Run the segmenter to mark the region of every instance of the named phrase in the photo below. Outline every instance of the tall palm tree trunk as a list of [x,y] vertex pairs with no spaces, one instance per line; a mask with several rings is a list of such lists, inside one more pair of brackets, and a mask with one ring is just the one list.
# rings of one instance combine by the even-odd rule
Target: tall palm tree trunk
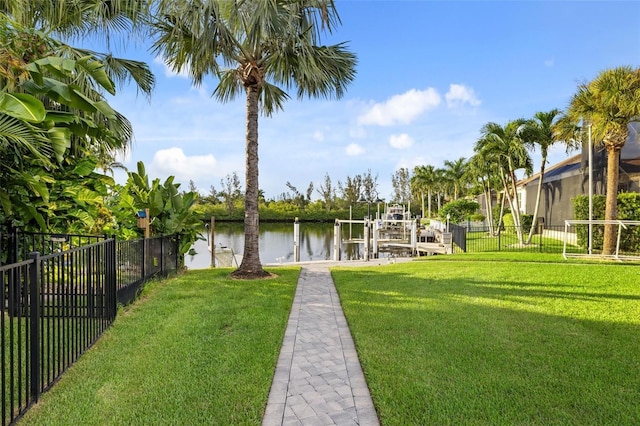
[[244,253],[241,265],[231,275],[237,278],[257,278],[270,275],[262,269],[259,255],[259,221],[258,198],[259,185],[258,180],[259,173],[258,164],[258,111],[259,89],[257,85],[247,85],[246,90],[247,99],[246,112],[246,171],[245,214],[244,224],[245,228]]
[[[605,216],[605,220],[613,220],[617,219],[617,197],[619,178],[619,163],[621,146],[606,144],[607,152],[607,179]],[[611,255],[615,252],[616,238],[616,225],[613,224],[604,226],[603,255]]]
[[491,187],[488,181],[486,183],[484,178],[481,178],[482,185],[484,197],[485,210],[487,214],[487,218],[486,218],[489,229],[489,234],[494,236],[494,225],[492,204],[491,195]]
[[496,234],[499,234],[501,228],[503,224],[504,209],[505,205],[505,199],[507,198],[504,194],[501,198],[500,203],[500,210],[499,215],[498,222],[496,226]]
[[516,184],[516,178],[515,173],[512,168],[510,172],[511,185],[513,193],[512,206],[512,214],[514,221],[516,233],[518,240],[519,244],[524,244],[524,238],[522,224],[520,206]]
[[542,154],[542,161],[540,169],[540,175],[538,185],[536,198],[536,202],[533,215],[533,220],[526,243],[526,244],[530,244],[533,236],[536,225],[537,225],[536,220],[538,215],[541,197],[542,187],[544,177],[546,158],[546,154]]
[[507,176],[512,180],[514,178],[511,171],[506,177],[504,173],[502,173],[502,178],[504,187],[505,195],[511,211],[511,215],[514,222],[514,226],[517,237],[520,244],[523,242],[522,231],[520,225],[519,206],[517,202],[517,192],[514,190],[513,198],[511,193],[511,189],[507,180]]

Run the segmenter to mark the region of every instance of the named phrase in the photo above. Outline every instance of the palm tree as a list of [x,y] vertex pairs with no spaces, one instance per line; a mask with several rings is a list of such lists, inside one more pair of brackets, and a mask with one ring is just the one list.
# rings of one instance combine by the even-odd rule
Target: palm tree
[[495,166],[490,160],[490,159],[481,152],[477,152],[468,160],[466,173],[469,180],[478,183],[484,197],[485,209],[487,216],[486,220],[489,228],[490,235],[494,235],[493,205],[492,207],[492,193],[494,186],[494,181],[497,176],[495,173]]
[[[67,1],[33,0],[22,2],[0,0],[0,12],[4,15],[11,26],[35,30],[37,35],[53,40],[44,56],[56,56],[76,60],[88,57],[101,63],[108,78],[119,85],[133,81],[140,92],[149,96],[155,84],[155,79],[147,65],[143,62],[115,57],[111,52],[103,53],[81,48],[67,43],[66,41],[82,41],[88,38],[97,38],[102,40],[109,51],[110,47],[117,35],[121,35],[128,44],[132,38],[144,32],[151,0],[111,0],[107,2],[103,0]],[[95,89],[95,83],[83,73],[79,73],[73,83],[83,88]]]
[[434,174],[435,172],[435,185],[437,200],[437,208],[438,212],[441,209],[443,201],[446,201],[447,195],[452,186],[451,182],[447,174],[445,169],[441,168],[436,168]]
[[[619,179],[619,169],[620,153],[629,137],[629,124],[640,121],[640,68],[633,68],[629,66],[623,66],[602,71],[593,81],[579,85],[577,93],[573,95],[566,115],[568,120],[576,124],[583,120],[591,124],[593,140],[604,145],[607,152],[607,172],[606,195],[605,220],[617,220],[617,199]],[[614,224],[605,225],[602,255],[610,255],[614,253],[616,241],[616,229]]]
[[552,109],[551,111],[545,112],[537,112],[531,120],[527,121],[523,130],[523,139],[526,144],[532,147],[539,146],[541,154],[541,160],[536,199],[533,215],[534,221],[530,229],[526,244],[530,243],[535,230],[535,221],[538,216],[546,163],[549,149],[552,145],[559,141],[557,132],[555,129],[555,125],[561,113],[560,109]]
[[347,85],[355,78],[356,57],[342,44],[326,46],[319,45],[320,37],[325,31],[330,33],[340,21],[333,0],[307,0],[295,1],[273,0],[223,1],[217,0],[159,0],[157,20],[153,25],[153,50],[162,55],[175,70],[187,69],[196,84],[201,84],[205,75],[212,75],[220,79],[213,95],[220,101],[227,102],[244,93],[246,100],[246,177],[244,258],[240,266],[232,276],[243,278],[255,278],[267,276],[260,263],[258,240],[259,219],[258,210],[258,115],[260,110],[267,116],[283,108],[283,103],[290,97],[278,85],[287,89],[296,87],[298,97],[342,97]]
[[[424,165],[414,167],[413,175],[411,179],[412,187],[416,188],[418,191],[422,192],[426,191],[427,193],[428,217],[431,218],[431,204],[433,191],[436,187],[436,175],[434,166],[430,165]],[[422,209],[422,213],[424,217],[424,203],[423,201]]]
[[492,122],[486,124],[481,130],[482,138],[477,142],[476,149],[491,157],[498,165],[506,196],[509,203],[516,231],[520,244],[524,244],[520,211],[520,203],[518,197],[516,183],[516,171],[524,168],[525,174],[531,174],[532,168],[531,160],[525,148],[521,135],[525,123],[525,119],[517,119],[507,123],[504,127]]
[[445,172],[453,186],[454,192],[454,200],[457,200],[463,183],[463,179],[465,174],[466,164],[466,159],[462,157],[458,159],[453,161],[446,160],[444,163],[445,167]]

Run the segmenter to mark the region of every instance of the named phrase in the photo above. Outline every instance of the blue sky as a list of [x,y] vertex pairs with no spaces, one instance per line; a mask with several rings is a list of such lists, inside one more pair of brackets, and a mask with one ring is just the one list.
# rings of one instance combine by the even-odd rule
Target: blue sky
[[[400,1],[337,0],[337,7],[343,24],[325,43],[346,42],[358,57],[357,78],[339,101],[295,99],[286,102],[284,111],[259,121],[260,187],[270,199],[288,190],[285,183],[289,181],[303,193],[312,181],[317,189],[328,172],[334,184],[369,170],[378,177],[380,197],[388,198],[392,195],[391,176],[398,168],[429,164],[441,168],[444,161],[470,157],[482,126],[491,121],[503,124],[519,117],[530,118],[537,112],[566,107],[578,84],[593,79],[601,70],[622,65],[640,66],[640,1]],[[235,171],[244,182],[245,98],[222,105],[211,97],[217,81],[210,79],[195,89],[187,78],[169,72],[160,59],[149,55],[144,44],[115,53],[149,63],[158,81],[150,101],[129,86],[108,101],[132,122],[136,140],[124,164],[133,171],[137,161],[144,161],[149,176],[163,180],[171,174],[186,188],[191,178],[202,193],[207,193],[211,185],[221,190],[220,180]],[[563,148],[552,149],[550,164],[567,157]],[[537,152],[532,154],[537,169],[539,161]],[[125,176],[116,172],[116,178],[122,182]]]

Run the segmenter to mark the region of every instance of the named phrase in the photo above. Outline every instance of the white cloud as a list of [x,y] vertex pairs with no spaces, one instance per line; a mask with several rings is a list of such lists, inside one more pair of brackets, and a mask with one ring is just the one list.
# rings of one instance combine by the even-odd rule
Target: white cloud
[[407,149],[414,145],[414,140],[406,133],[395,135],[391,135],[389,141],[390,146],[397,149]]
[[544,65],[547,67],[553,67],[555,63],[555,60],[552,58],[551,58],[544,61]]
[[446,94],[445,97],[449,108],[459,107],[465,105],[463,104],[468,104],[472,106],[478,106],[482,102],[477,98],[473,89],[459,84],[451,84],[449,90]]
[[313,137],[313,139],[319,142],[320,142],[324,141],[325,137],[323,132],[318,130],[319,131],[314,132]]
[[167,77],[179,77],[189,79],[189,70],[187,66],[184,66],[178,73],[174,70],[165,62],[163,58],[156,56],[153,61],[154,63],[162,66],[164,70],[164,75]]
[[357,156],[362,155],[365,151],[365,149],[361,146],[355,143],[352,143],[347,146],[345,150],[347,155],[352,156]]
[[358,117],[358,124],[363,125],[369,125],[388,126],[396,124],[407,124],[411,122],[425,111],[437,107],[441,102],[441,98],[437,91],[431,87],[425,90],[420,90],[412,89],[403,94],[393,96],[383,103],[376,103],[366,112]]
[[161,172],[163,176],[167,176],[171,175],[175,176],[177,181],[183,181],[194,178],[196,176],[215,176],[217,162],[214,156],[210,154],[197,156],[186,156],[181,148],[173,147],[171,148],[157,151],[154,156],[152,162],[153,169]]

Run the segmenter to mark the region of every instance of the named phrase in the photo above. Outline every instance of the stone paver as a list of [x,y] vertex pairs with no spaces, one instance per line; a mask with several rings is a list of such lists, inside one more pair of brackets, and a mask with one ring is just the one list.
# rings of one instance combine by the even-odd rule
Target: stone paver
[[330,263],[310,263],[303,264],[275,373],[262,425],[267,426],[294,425],[298,426],[349,425],[375,426],[379,423],[357,355],[352,337],[348,328],[329,269]]

